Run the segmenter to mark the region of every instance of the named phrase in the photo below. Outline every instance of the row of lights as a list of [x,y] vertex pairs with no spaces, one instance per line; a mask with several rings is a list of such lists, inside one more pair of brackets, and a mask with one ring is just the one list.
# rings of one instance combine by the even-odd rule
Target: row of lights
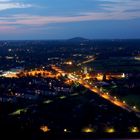
[[[87,127],[83,128],[81,132],[87,133],[91,133],[95,132],[95,129],[91,127]],[[129,130],[129,132],[134,133],[139,133],[140,131],[140,129],[138,127],[134,126],[135,127],[130,127]],[[115,133],[116,132],[114,128],[113,127],[109,127],[105,129],[105,132],[108,133]],[[41,130],[46,133],[47,131],[48,133],[51,129],[48,128],[48,126],[41,126],[40,129]],[[66,133],[71,131],[69,131],[69,130],[65,128],[63,131]]]
[[[134,109],[137,109],[137,107],[135,106],[131,107]],[[126,105],[126,101],[122,101],[124,105],[125,103]],[[115,95],[114,98],[115,99],[117,100],[118,99]],[[106,94],[109,95],[108,91]]]

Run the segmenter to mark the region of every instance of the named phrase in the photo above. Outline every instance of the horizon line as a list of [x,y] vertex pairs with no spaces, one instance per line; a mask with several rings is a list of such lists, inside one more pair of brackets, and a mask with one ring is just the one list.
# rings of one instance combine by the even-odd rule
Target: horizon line
[[80,39],[83,40],[81,39],[86,40],[92,40],[90,41],[95,40],[140,40],[140,38],[92,38],[78,37],[72,37],[74,38],[60,39],[0,39],[0,41],[57,41],[62,40],[60,41],[65,40],[79,39]]

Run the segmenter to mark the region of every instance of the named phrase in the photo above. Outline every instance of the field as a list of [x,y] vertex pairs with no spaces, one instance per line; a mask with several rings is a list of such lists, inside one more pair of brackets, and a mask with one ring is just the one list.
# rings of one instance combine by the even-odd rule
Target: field
[[134,105],[138,108],[140,109],[140,95],[136,95],[130,94],[128,95],[124,97],[123,96],[123,100],[124,100],[130,105]]
[[97,71],[110,72],[122,72],[129,73],[134,72],[132,73],[136,72],[140,72],[140,61],[133,59],[135,58],[129,57],[111,57],[107,59],[96,60],[88,64],[88,66],[92,67],[93,69]]
[[[132,57],[111,57],[107,59],[96,60],[88,64],[88,66],[93,68],[94,71],[108,72],[131,73],[140,73],[140,61],[136,60]],[[134,105],[138,107],[140,110],[140,95],[133,93],[129,94],[125,95],[127,96],[121,96],[121,93],[120,96],[121,100],[125,100],[128,104],[134,106]],[[115,96],[119,96],[118,94]]]

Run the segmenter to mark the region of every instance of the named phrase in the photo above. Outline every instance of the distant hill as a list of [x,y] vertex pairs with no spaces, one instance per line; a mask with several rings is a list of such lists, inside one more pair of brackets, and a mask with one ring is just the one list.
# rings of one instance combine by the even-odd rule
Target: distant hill
[[66,41],[75,42],[81,42],[90,41],[90,40],[85,38],[79,37],[74,37],[76,38],[69,39]]

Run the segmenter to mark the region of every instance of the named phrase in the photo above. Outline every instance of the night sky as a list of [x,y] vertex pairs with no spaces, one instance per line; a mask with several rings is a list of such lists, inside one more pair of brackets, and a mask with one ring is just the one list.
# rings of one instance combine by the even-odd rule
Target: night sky
[[83,37],[93,39],[113,39],[117,38],[121,39],[132,38],[140,38],[140,0],[0,0],[0,40],[9,40],[14,39],[18,40],[30,39],[28,40],[37,39],[65,39],[75,37]]

